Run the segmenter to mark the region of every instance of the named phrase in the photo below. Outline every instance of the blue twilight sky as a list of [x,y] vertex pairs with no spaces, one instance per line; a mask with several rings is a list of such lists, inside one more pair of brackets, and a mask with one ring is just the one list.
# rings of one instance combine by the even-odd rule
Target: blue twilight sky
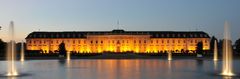
[[192,31],[199,30],[207,32],[210,36],[214,35],[218,37],[218,38],[222,38],[224,22],[227,20],[231,26],[232,38],[234,41],[240,37],[240,0],[0,0],[0,26],[2,26],[2,30],[0,30],[0,37],[7,41],[8,37],[8,29],[9,23],[12,19],[15,22],[16,38],[19,41],[24,39],[30,32],[41,30],[42,31],[105,31],[109,31],[113,29],[117,28],[117,21],[120,20],[120,28],[127,30],[139,30],[170,31]]

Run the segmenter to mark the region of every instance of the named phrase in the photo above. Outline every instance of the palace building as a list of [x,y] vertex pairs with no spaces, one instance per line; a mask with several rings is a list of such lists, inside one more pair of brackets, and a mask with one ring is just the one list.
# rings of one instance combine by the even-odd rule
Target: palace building
[[210,38],[208,34],[204,32],[200,31],[126,31],[119,29],[114,29],[116,30],[108,31],[82,31],[60,32],[33,32],[29,34],[26,38],[26,42],[27,50],[38,50],[42,52],[42,53],[57,52],[59,47],[59,43],[64,43],[67,51],[69,52],[84,53],[100,53],[107,52],[120,53],[124,52],[143,53],[151,53],[170,52],[181,53],[187,51],[191,52],[189,53],[194,53],[196,49],[198,41],[199,42],[203,42],[203,50],[209,50],[210,48]]

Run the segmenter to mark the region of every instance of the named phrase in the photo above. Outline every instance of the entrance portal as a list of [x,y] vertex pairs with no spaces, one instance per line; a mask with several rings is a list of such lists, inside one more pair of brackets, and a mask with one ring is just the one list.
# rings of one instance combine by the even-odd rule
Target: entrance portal
[[122,52],[121,51],[120,46],[117,46],[116,51],[118,53]]

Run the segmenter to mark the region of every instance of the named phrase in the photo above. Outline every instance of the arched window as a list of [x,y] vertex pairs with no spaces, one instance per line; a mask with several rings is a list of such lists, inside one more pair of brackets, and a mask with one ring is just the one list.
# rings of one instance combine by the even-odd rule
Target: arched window
[[120,41],[118,39],[117,44],[120,44]]

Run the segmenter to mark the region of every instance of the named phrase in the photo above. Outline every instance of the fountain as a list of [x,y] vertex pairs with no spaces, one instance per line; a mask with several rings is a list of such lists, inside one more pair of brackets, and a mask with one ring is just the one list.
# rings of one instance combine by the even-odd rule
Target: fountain
[[214,59],[212,60],[217,61],[218,59],[218,53],[217,44],[217,40],[215,40],[214,43]]
[[21,47],[21,56],[20,61],[22,61],[23,63],[24,59],[24,42],[22,40]]
[[171,61],[172,59],[172,53],[170,52],[168,52],[168,60]]
[[7,50],[7,56],[8,70],[6,76],[18,76],[18,73],[16,68],[15,65],[16,53],[15,55],[16,50],[15,47],[14,32],[14,23],[12,20],[10,23],[10,27],[9,32],[10,30],[9,34],[10,32],[9,37],[10,35],[10,40],[7,47],[8,47]]
[[228,76],[234,76],[234,73],[232,71],[232,59],[233,61],[232,54],[232,49],[230,37],[229,27],[228,22],[225,22],[224,27],[224,32],[223,47],[223,65],[222,63],[223,67],[222,65],[222,71],[221,75]]
[[71,56],[70,52],[67,52],[67,61],[70,61],[71,60]]

